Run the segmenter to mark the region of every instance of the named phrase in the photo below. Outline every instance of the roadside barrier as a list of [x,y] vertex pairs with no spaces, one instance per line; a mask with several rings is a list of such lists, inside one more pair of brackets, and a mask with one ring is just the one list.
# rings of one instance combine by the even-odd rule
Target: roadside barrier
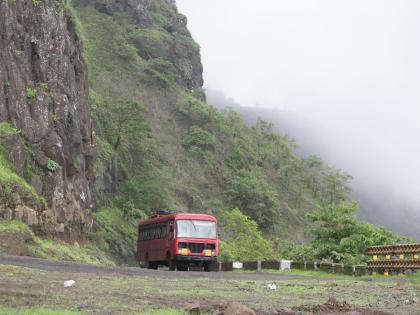
[[309,262],[296,262],[288,260],[278,260],[280,261],[271,260],[269,261],[257,261],[235,262],[215,262],[211,267],[211,271],[223,271],[244,270],[253,271],[276,270],[318,270],[333,274],[341,274],[359,276],[367,274],[367,266],[361,265],[348,265],[331,263]]
[[416,244],[400,244],[392,245],[372,246],[367,248],[366,254],[372,257],[367,266],[368,272],[372,274],[378,273],[382,273],[387,276],[391,273],[401,274],[409,270],[413,271],[420,269],[420,243]]
[[347,265],[335,263],[313,262],[298,262],[287,260],[253,261],[237,262],[215,262],[211,267],[211,271],[230,271],[238,269],[253,271],[274,270],[318,270],[333,274],[340,274],[358,276],[369,274],[383,273],[385,275],[392,273],[400,274],[408,270],[414,271],[420,269],[420,244],[406,244],[392,245],[372,246],[367,248],[366,255],[373,256],[367,265]]

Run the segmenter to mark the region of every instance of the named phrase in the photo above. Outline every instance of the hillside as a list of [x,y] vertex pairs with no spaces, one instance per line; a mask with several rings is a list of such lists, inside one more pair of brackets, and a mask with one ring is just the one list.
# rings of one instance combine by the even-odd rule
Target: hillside
[[104,5],[97,1],[74,2],[83,35],[90,78],[90,99],[96,124],[99,154],[97,172],[98,205],[101,209],[95,216],[105,239],[109,239],[112,250],[122,253],[125,246],[116,242],[113,235],[126,234],[126,240],[130,241],[129,225],[122,229],[127,218],[137,218],[157,208],[169,208],[181,211],[205,212],[238,207],[257,222],[266,235],[283,236],[304,241],[305,212],[313,209],[316,204],[344,200],[349,189],[347,185],[349,176],[325,165],[315,157],[303,160],[294,155],[295,144],[292,139],[275,133],[270,125],[260,120],[249,129],[235,111],[219,111],[207,104],[202,88],[203,83],[199,49],[186,28],[187,20],[170,1],[138,1],[141,11],[122,5]]
[[[295,154],[296,144],[290,137],[276,133],[268,122],[259,119],[249,127],[234,110],[218,110],[207,103],[204,91],[199,47],[187,29],[187,20],[170,0],[117,0],[33,1],[16,2],[1,0],[0,20],[6,27],[7,40],[1,42],[0,77],[4,83],[0,95],[0,103],[2,127],[0,131],[3,146],[8,154],[2,154],[0,180],[2,191],[1,218],[22,220],[40,234],[66,240],[91,241],[100,249],[125,262],[133,258],[137,222],[156,209],[166,208],[184,211],[213,213],[226,222],[226,228],[233,217],[244,223],[239,214],[244,213],[257,223],[256,228],[268,239],[277,240],[283,238],[301,242],[311,239],[307,214],[319,205],[326,206],[347,201],[351,176],[325,164],[316,155],[303,159]],[[7,146],[11,142],[22,143],[17,154]],[[9,203],[10,196],[17,196],[25,202]],[[26,214],[20,215],[23,203],[26,213],[34,213],[35,222]],[[14,35],[15,29],[21,31],[22,43]],[[13,77],[23,64],[22,77]],[[237,207],[242,212],[226,212]],[[50,213],[54,219],[43,220]],[[20,27],[23,16],[26,27]],[[54,223],[55,229],[47,228]],[[11,60],[17,65],[9,66]],[[18,48],[24,52],[16,54]]]

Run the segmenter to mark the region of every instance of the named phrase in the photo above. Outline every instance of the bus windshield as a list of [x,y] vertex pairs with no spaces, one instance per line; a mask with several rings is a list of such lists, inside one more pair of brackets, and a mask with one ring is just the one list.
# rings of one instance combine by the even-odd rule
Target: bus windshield
[[183,219],[181,220],[177,220],[177,237],[195,238],[216,239],[217,235],[216,226],[216,222],[201,220],[197,220]]

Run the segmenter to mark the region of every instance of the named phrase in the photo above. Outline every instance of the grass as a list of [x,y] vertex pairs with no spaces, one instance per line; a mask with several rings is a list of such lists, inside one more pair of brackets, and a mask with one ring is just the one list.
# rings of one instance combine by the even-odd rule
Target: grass
[[18,134],[18,130],[14,128],[9,124],[11,123],[5,122],[0,122],[0,136],[5,136],[14,134]]
[[0,315],[80,315],[83,313],[69,311],[61,310],[56,310],[41,308],[20,308],[16,309],[16,308],[5,307],[0,305]]
[[[35,202],[41,207],[45,206],[45,200],[36,193],[35,189],[16,173],[11,163],[7,160],[3,146],[0,145],[0,184],[3,198],[6,202],[10,200],[12,194],[20,188],[28,194],[31,195]],[[14,129],[9,129],[3,125],[0,129],[0,133],[5,130],[10,133]]]
[[[0,315],[81,315],[85,313],[71,311],[54,309],[38,308],[15,308],[5,307],[0,305]],[[129,315],[135,315],[139,314],[146,315],[181,315],[185,313],[181,311],[173,309],[164,309],[160,310],[144,309],[146,310],[133,314]]]
[[154,315],[181,315],[185,314],[185,313],[179,310],[173,309],[152,310],[148,310],[146,309],[136,314]]
[[[344,279],[300,278],[301,279],[253,280],[219,279],[205,274],[200,278],[166,278],[147,273],[142,276],[128,276],[105,274],[91,274],[43,271],[26,268],[0,265],[0,282],[8,289],[0,294],[0,305],[19,307],[43,307],[49,310],[59,309],[80,310],[85,314],[131,314],[172,315],[183,314],[183,309],[196,301],[200,302],[206,312],[205,306],[211,309],[216,305],[224,305],[231,301],[240,302],[256,310],[277,309],[281,307],[295,307],[303,305],[315,305],[324,304],[330,296],[354,306],[371,307],[403,314],[413,313],[417,305],[406,305],[404,300],[417,296],[420,284],[402,280],[400,277],[391,278],[387,281],[364,281],[358,278]],[[74,279],[76,283],[76,289],[63,289],[63,280]],[[268,284],[276,283],[277,290],[269,290]]]
[[65,260],[85,263],[93,265],[114,265],[113,261],[111,260],[92,243],[89,243],[78,248],[75,247],[69,244],[55,242],[51,240],[41,238],[34,236],[34,245],[29,246],[30,251],[33,256],[41,258],[57,260]]
[[78,248],[72,245],[65,243],[52,241],[48,239],[44,239],[36,236],[27,225],[21,222],[12,220],[12,221],[0,221],[0,235],[16,235],[15,239],[19,239],[17,235],[23,235],[23,240],[29,240],[31,241],[21,245],[27,247],[32,256],[42,258],[57,260],[64,260],[80,262],[95,265],[114,265],[113,261],[109,259],[107,255],[106,255],[96,247],[94,243],[88,243],[83,245]]
[[28,226],[18,221],[17,221],[11,220],[13,221],[0,221],[0,233],[7,233],[32,234],[33,236],[33,233]]

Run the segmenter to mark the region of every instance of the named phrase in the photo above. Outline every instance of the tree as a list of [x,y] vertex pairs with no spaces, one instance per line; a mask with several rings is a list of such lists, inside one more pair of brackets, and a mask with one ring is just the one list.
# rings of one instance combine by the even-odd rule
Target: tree
[[267,230],[279,221],[280,213],[280,207],[276,198],[275,194],[256,170],[252,171],[242,170],[228,182],[227,197],[232,205],[238,207],[254,220],[257,222],[259,226]]
[[325,177],[325,185],[323,202],[327,204],[336,204],[345,201],[348,195],[352,191],[348,183],[354,178],[352,176],[340,170],[332,168],[328,168]]
[[258,227],[257,223],[249,217],[245,215],[238,209],[224,212],[218,216],[219,225],[221,236],[220,247],[220,256],[222,260],[226,261],[230,260],[251,261],[261,260],[273,258],[273,250],[272,245],[269,240],[264,239],[261,232]]
[[366,259],[364,255],[367,247],[373,245],[392,244],[402,240],[400,237],[381,227],[376,227],[370,224],[359,222],[354,214],[357,207],[357,202],[331,204],[320,206],[317,211],[307,214],[314,224],[313,233],[316,239],[312,242],[312,246],[315,250],[318,259],[326,259],[340,262],[357,263],[364,262]]

